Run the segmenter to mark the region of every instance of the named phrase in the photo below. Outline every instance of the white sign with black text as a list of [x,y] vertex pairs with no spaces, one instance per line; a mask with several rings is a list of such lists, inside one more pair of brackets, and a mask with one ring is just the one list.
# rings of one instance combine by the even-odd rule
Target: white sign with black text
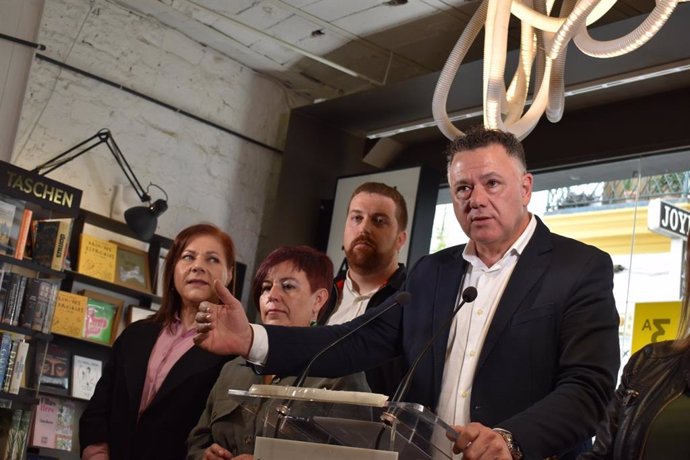
[[687,237],[690,226],[690,212],[659,199],[654,199],[649,201],[648,210],[648,227],[650,231],[663,235],[674,238],[682,237],[683,238]]

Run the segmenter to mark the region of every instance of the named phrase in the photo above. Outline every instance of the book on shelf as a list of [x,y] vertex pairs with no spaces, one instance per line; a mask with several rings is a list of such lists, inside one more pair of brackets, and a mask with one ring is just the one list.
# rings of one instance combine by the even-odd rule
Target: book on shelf
[[[30,419],[31,415],[31,411],[19,409],[0,409],[0,411],[9,411],[9,413],[4,413],[0,415],[3,427],[7,426],[7,430],[0,438],[0,458],[4,460],[10,460],[21,459],[24,452],[24,447]],[[9,422],[4,421],[9,415]]]
[[16,442],[18,457],[9,457],[7,458],[21,458],[25,450],[26,443],[28,438],[28,433],[30,429],[30,425],[32,417],[32,412],[24,409],[21,413],[21,418],[19,424],[18,431],[15,438]]
[[73,337],[78,338],[82,338],[84,320],[86,316],[88,298],[84,296],[59,290],[52,320],[51,332]]
[[[58,444],[58,433],[63,440],[68,430],[65,426],[65,419],[69,417],[71,405],[72,419],[74,416],[74,404],[70,401],[66,401],[59,397],[42,395],[40,398],[36,412],[33,429],[31,435],[31,445],[38,447],[47,447],[53,449],[59,449]],[[67,410],[63,409],[67,405]],[[64,450],[71,450],[71,444],[69,449]],[[72,430],[70,425],[69,430]]]
[[71,395],[76,398],[89,400],[93,395],[96,385],[101,376],[102,370],[102,362],[99,360],[77,355],[73,355],[72,370]]
[[14,257],[17,259],[22,260],[25,254],[27,245],[29,238],[28,239],[32,219],[33,215],[33,211],[29,208],[25,208],[22,215],[21,223],[19,228],[19,232],[17,238],[17,243],[14,252]]
[[116,328],[115,321],[118,310],[117,306],[107,302],[88,297],[87,306],[87,310],[85,319],[83,337],[89,339],[106,344],[110,344],[113,333]]
[[22,324],[23,327],[27,327],[37,331],[46,333],[50,332],[50,326],[53,319],[53,313],[57,300],[57,296],[60,286],[53,281],[40,279],[39,281],[38,294],[36,298],[36,303],[33,310],[31,318],[31,325],[27,322]]
[[44,281],[39,292],[36,309],[33,320],[32,329],[46,333],[50,332],[52,324],[59,291],[59,285],[48,281]]
[[0,319],[4,311],[7,300],[7,294],[9,290],[9,287],[13,280],[12,281],[13,273],[7,270],[0,269]]
[[59,271],[63,269],[65,259],[69,244],[72,223],[72,219],[66,218],[59,219],[49,219],[33,221],[32,225],[35,229],[34,231],[32,253],[32,260],[36,263]]
[[2,314],[0,317],[0,321],[6,324],[17,325],[19,313],[22,306],[28,278],[17,273],[10,273],[10,278],[5,295],[4,304],[2,310]]
[[63,389],[68,391],[69,387],[71,364],[71,354],[69,349],[51,342],[48,347],[44,361],[40,380],[41,384]]
[[90,235],[83,233],[80,237],[77,272],[112,283],[115,281],[117,248],[117,244],[109,241],[99,239]]
[[14,254],[14,249],[11,236],[14,223],[15,213],[18,207],[9,202],[4,198],[0,198],[0,253],[5,254]]
[[2,333],[2,337],[0,339],[0,387],[1,389],[6,375],[9,362],[10,354],[12,348],[13,340],[12,334],[8,333]]
[[16,360],[18,345],[18,340],[12,338],[8,356],[8,359],[4,377],[0,388],[3,392],[7,393],[9,392],[10,384],[14,370]]
[[28,278],[24,297],[24,301],[19,313],[16,325],[26,328],[32,328],[34,318],[38,305],[38,300],[42,286],[46,281],[36,278]]
[[8,388],[8,393],[13,394],[19,394],[19,390],[24,378],[24,372],[25,374],[27,355],[28,355],[29,343],[25,340],[19,340],[17,343],[17,348],[13,370]]

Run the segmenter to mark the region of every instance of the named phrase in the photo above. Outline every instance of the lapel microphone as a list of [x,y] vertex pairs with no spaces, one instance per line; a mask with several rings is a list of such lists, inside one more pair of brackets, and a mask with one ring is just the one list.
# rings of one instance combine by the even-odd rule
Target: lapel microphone
[[391,403],[396,403],[401,402],[408,392],[411,381],[416,369],[422,358],[440,333],[442,331],[448,327],[455,316],[462,306],[475,300],[478,294],[477,290],[474,286],[469,286],[462,291],[461,300],[448,317],[433,333],[431,337],[408,370],[398,386],[395,393],[391,399]]

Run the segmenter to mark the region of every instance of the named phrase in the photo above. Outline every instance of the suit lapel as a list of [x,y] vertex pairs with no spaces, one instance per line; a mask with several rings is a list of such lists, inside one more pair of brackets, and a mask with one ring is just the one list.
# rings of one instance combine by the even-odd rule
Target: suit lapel
[[175,363],[166,377],[151,403],[149,407],[156,405],[159,401],[163,400],[173,391],[178,387],[197,374],[206,371],[211,367],[220,363],[228,359],[228,358],[211,354],[195,346],[193,346]]
[[139,325],[143,330],[135,336],[136,340],[135,347],[128,352],[127,361],[128,365],[125,374],[125,378],[127,389],[132,401],[136,401],[136,410],[137,412],[141,403],[141,398],[148,367],[148,361],[159,334],[160,329],[158,324],[152,322]]
[[520,256],[495,312],[482,349],[476,372],[480,369],[496,344],[518,308],[523,302],[538,281],[549,268],[550,264],[550,252],[552,248],[550,233],[546,226],[537,218],[537,226],[531,239]]
[[[437,287],[433,307],[433,322],[431,330],[429,332],[429,337],[447,320],[455,305],[461,282],[467,264],[462,257],[462,253],[465,245],[459,247],[445,263],[440,264],[437,268]],[[450,329],[446,328],[434,342],[432,346],[433,362],[433,372],[435,383],[434,388],[440,388],[445,362],[445,357]]]

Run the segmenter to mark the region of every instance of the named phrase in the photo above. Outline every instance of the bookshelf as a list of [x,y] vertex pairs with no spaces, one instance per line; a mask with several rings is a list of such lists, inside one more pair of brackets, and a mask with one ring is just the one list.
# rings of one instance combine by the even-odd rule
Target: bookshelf
[[0,383],[0,424],[7,428],[0,439],[0,458],[25,458],[31,430],[31,424],[40,400],[41,377],[47,350],[53,339],[51,332],[52,313],[59,287],[66,276],[63,270],[69,241],[69,230],[78,214],[82,195],[81,191],[7,163],[0,161]]
[[[71,432],[72,438],[69,450],[40,446],[29,446],[29,453],[65,460],[79,459],[78,430],[78,421],[89,400],[75,395],[75,362],[86,360],[101,362],[101,369],[110,357],[110,347],[118,333],[126,327],[127,310],[134,306],[153,311],[161,302],[161,297],[155,294],[158,261],[161,251],[170,247],[173,241],[157,234],[148,242],[139,241],[124,223],[102,216],[86,210],[80,209],[74,220],[69,247],[69,264],[62,274],[61,291],[92,297],[111,299],[108,303],[117,304],[118,311],[113,322],[111,339],[108,343],[52,332],[52,350],[64,356],[63,360],[69,367],[66,385],[43,384],[39,394],[45,401],[55,401],[71,413],[72,423]],[[139,289],[84,274],[79,272],[81,234],[107,242],[115,241],[130,246],[136,245],[145,255],[149,270],[143,275],[149,278],[145,284],[151,289]],[[48,357],[52,356],[49,350]]]

